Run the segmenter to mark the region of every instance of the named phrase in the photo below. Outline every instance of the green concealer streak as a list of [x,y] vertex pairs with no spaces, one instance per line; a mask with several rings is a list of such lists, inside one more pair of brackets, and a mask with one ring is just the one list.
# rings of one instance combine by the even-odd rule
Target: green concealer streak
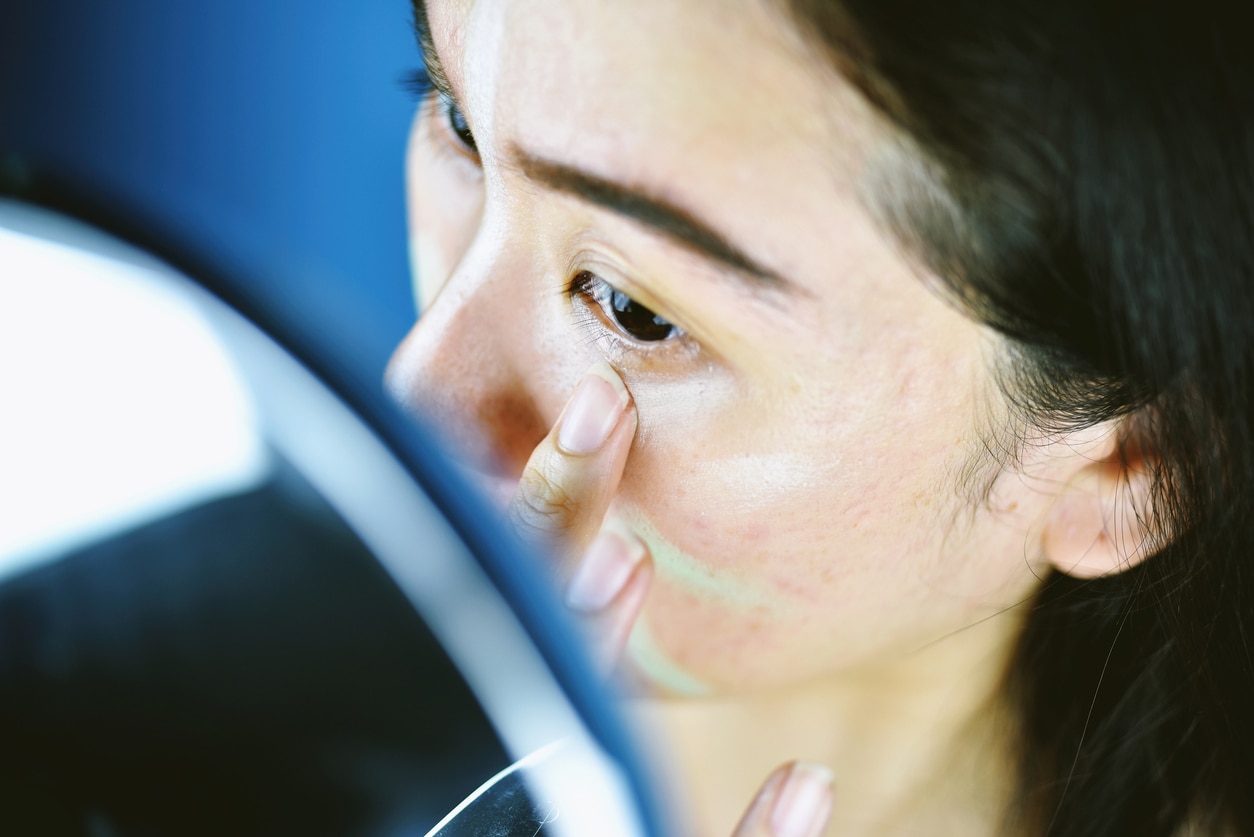
[[707,695],[712,692],[709,686],[683,669],[666,655],[657,645],[645,621],[643,617],[636,622],[628,641],[627,653],[633,664],[649,683],[675,696],[696,697]]
[[746,610],[777,610],[779,605],[762,591],[750,585],[717,573],[711,567],[668,542],[648,521],[637,515],[631,515],[623,522],[649,547],[658,580],[684,589],[706,599]]

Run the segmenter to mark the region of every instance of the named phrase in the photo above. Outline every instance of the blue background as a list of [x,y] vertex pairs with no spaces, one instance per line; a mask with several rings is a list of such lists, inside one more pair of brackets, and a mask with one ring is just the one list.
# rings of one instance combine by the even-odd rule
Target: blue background
[[419,63],[406,0],[112,0],[4,0],[0,5],[0,171],[13,179],[49,171],[134,222],[184,234],[241,294],[265,310],[283,310],[289,326],[359,376],[378,380],[390,352],[414,320],[404,225],[403,154],[414,103],[399,80]]

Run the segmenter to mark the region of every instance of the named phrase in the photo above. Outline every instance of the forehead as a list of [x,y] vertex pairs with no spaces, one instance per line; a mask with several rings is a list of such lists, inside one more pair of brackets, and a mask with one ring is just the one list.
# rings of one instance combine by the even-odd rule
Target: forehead
[[699,143],[707,154],[739,147],[745,154],[813,147],[831,139],[833,109],[840,106],[818,62],[812,60],[787,21],[765,0],[632,0],[628,2],[595,2],[591,0],[479,0],[468,6],[466,35],[467,76],[482,72],[497,92],[498,116],[517,131],[557,152],[599,143],[608,154],[646,148],[652,157],[689,159],[690,145]]
[[[431,17],[437,43],[455,85],[460,88],[486,160],[514,143],[534,153],[614,179],[632,181],[714,220],[729,234],[753,245],[781,271],[804,272],[797,253],[806,232],[822,237],[856,211],[865,163],[881,129],[863,99],[815,57],[772,0],[453,0],[431,0]],[[763,226],[769,217],[779,234]]]

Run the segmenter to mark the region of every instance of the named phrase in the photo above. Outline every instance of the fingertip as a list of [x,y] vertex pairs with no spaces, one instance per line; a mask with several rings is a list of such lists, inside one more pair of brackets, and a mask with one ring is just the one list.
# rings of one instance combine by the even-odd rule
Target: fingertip
[[820,764],[811,762],[797,761],[788,766],[786,775],[776,794],[769,816],[771,837],[820,837],[826,829],[832,811],[834,796],[834,777],[830,769]]
[[614,533],[602,532],[593,541],[585,552],[566,590],[566,603],[571,609],[581,613],[594,613],[603,610],[618,594],[626,584],[634,567],[624,541]]
[[622,410],[627,417],[633,437],[638,423],[637,412],[635,408],[634,396],[630,392],[620,374],[608,362],[600,361],[595,364],[585,373],[585,377],[590,375],[598,377],[607,382],[612,387],[620,402]]
[[834,797],[834,784],[832,771],[822,765],[809,762],[795,761],[781,766],[771,773],[758,792],[734,833],[734,837],[822,837],[829,823]]
[[593,375],[601,378],[610,384],[618,395],[625,408],[631,402],[632,397],[621,377],[611,365],[601,360],[588,369],[584,376]]
[[767,778],[756,794],[736,827],[733,837],[769,837],[769,822],[772,809],[781,789],[791,770],[791,764],[785,764],[775,769]]
[[566,602],[572,609],[585,614],[597,613],[606,609],[636,582],[642,566],[648,563],[648,550],[641,541],[632,535],[612,529],[605,529],[592,541],[567,589]]

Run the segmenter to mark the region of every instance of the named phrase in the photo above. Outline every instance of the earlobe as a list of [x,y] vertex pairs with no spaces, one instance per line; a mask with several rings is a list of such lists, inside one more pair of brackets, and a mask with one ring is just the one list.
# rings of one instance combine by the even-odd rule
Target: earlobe
[[1041,553],[1048,564],[1066,575],[1086,579],[1118,573],[1135,566],[1155,551],[1157,544],[1151,498],[1153,464],[1135,446],[1111,444],[1112,449],[1105,457],[1085,460],[1061,488],[1046,514],[1040,538]]

